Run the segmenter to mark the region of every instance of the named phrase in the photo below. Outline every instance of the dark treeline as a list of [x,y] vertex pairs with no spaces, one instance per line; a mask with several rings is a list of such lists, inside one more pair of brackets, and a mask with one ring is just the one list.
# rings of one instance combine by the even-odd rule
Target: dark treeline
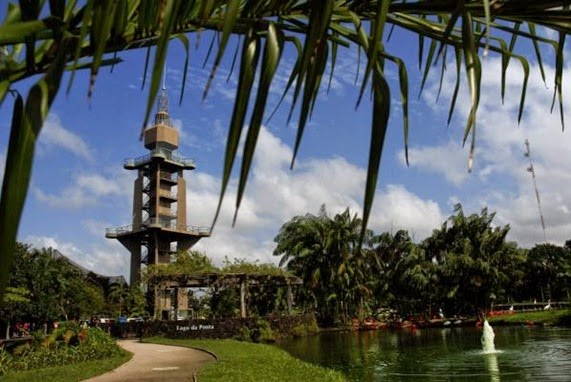
[[33,327],[47,323],[70,320],[89,319],[96,315],[105,315],[109,317],[140,315],[144,313],[144,296],[137,288],[131,288],[123,281],[122,277],[108,278],[80,269],[56,251],[49,248],[35,249],[27,245],[18,243],[16,247],[16,252],[3,305],[0,309],[0,326],[5,327],[19,323],[30,323]]
[[461,205],[456,205],[454,214],[421,243],[414,243],[406,230],[378,234],[368,230],[363,245],[359,247],[361,219],[348,210],[330,218],[323,206],[317,215],[310,214],[295,217],[283,225],[276,239],[277,245],[273,255],[281,256],[281,265],[305,281],[297,300],[305,310],[314,310],[321,325],[340,325],[355,317],[363,318],[388,309],[396,310],[401,316],[418,315],[426,317],[433,316],[442,308],[447,316],[460,315],[484,315],[494,303],[506,303],[530,301],[568,300],[571,283],[571,240],[563,247],[550,244],[539,244],[531,249],[520,249],[515,242],[505,242],[510,226],[496,227],[492,224],[495,215],[484,208],[480,214],[465,215]]

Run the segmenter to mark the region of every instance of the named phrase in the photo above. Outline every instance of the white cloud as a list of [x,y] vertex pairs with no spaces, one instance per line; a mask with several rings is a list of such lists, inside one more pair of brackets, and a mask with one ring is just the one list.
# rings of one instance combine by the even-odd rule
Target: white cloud
[[23,241],[30,244],[36,248],[52,248],[56,249],[69,258],[82,266],[99,274],[109,276],[113,276],[122,274],[128,276],[129,272],[129,263],[128,254],[118,242],[110,240],[92,245],[88,249],[80,248],[75,243],[63,241],[56,237],[31,235],[26,237]]
[[429,200],[424,200],[408,190],[403,185],[388,185],[387,190],[377,194],[374,207],[371,218],[370,227],[378,233],[385,231],[395,231],[401,229],[408,230],[413,240],[420,241],[431,235],[433,229],[437,228],[446,218],[439,206],[435,201]]
[[112,194],[120,194],[121,190],[118,183],[113,179],[108,179],[96,174],[90,175],[80,175],[77,179],[77,185],[78,187],[90,190],[91,193],[97,196],[100,196]]
[[[469,194],[457,195],[464,205],[470,206],[477,213],[482,206],[489,206],[490,210],[497,211],[497,223],[512,225],[509,239],[517,241],[521,246],[531,246],[544,240],[531,175],[526,169],[529,165],[528,159],[523,156],[525,139],[529,138],[546,227],[548,240],[556,244],[561,244],[570,237],[571,190],[568,186],[571,179],[568,169],[569,148],[571,144],[571,135],[567,132],[562,132],[557,105],[552,115],[550,111],[553,88],[547,89],[540,77],[537,65],[532,65],[522,120],[518,127],[517,119],[523,74],[517,62],[512,62],[506,77],[506,95],[502,106],[500,95],[501,61],[495,57],[484,60],[480,105],[478,116],[475,167],[475,176],[480,185],[478,190],[473,190],[476,181],[460,176],[453,158],[457,154],[442,146],[418,146],[411,149],[411,153],[433,153],[441,156],[441,163],[435,167],[417,165],[419,169],[439,173],[457,186],[464,183],[473,185]],[[457,125],[464,126],[470,106],[465,85],[457,104]],[[545,68],[549,85],[554,77],[554,69],[546,64]],[[443,93],[450,95],[453,78],[447,78]],[[427,93],[428,99],[434,95],[438,85],[435,81]],[[441,106],[429,102],[437,113],[441,111]],[[566,66],[563,79],[569,78],[570,68]],[[570,121],[571,114],[566,111],[565,119]]]
[[[350,163],[343,158],[313,159],[298,162],[294,170],[288,170],[293,150],[264,128],[261,131],[255,158],[235,227],[231,229],[236,193],[236,182],[232,182],[226,195],[219,219],[212,236],[201,240],[195,248],[204,251],[220,264],[225,256],[243,258],[253,261],[277,262],[277,258],[271,257],[274,246],[273,239],[277,234],[281,225],[295,216],[310,213],[317,213],[321,205],[325,203],[330,216],[341,212],[350,207],[353,213],[361,214],[361,207],[366,174],[365,170]],[[423,200],[401,185],[391,185],[377,192],[369,226],[378,233],[393,229],[407,229],[419,240],[430,234],[431,230],[443,221],[443,216],[436,202]],[[208,224],[213,217],[218,201],[220,186],[218,179],[206,174],[197,173],[189,176],[187,200],[189,224]]]
[[[442,175],[453,185],[458,186],[466,180],[469,175],[467,170],[468,166],[468,156],[466,151],[459,142],[449,141],[447,144],[438,146],[411,147],[409,150],[409,166],[412,168],[417,168],[423,171],[427,171]],[[404,149],[398,155],[398,159],[403,166],[405,163]]]
[[91,174],[89,175],[80,175],[73,179],[73,184],[65,188],[57,194],[49,194],[37,187],[33,189],[34,194],[39,201],[44,202],[49,206],[53,208],[61,208],[76,209],[88,206],[96,205],[101,197],[113,195],[122,195],[126,194],[121,190],[130,189],[122,187],[121,179],[125,179],[126,175],[118,178],[106,178],[97,174]]
[[106,229],[106,228],[114,226],[113,225],[113,224],[106,222],[96,220],[92,219],[86,219],[81,222],[82,226],[91,234],[96,237],[101,238]]
[[64,128],[58,116],[54,114],[50,114],[44,124],[38,143],[46,147],[59,147],[71,152],[77,156],[90,161],[93,157],[92,151],[84,140],[78,135]]

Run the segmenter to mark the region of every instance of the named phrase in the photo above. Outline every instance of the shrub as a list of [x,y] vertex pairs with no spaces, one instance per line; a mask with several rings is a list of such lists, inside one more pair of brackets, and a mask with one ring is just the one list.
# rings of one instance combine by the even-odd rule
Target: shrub
[[261,342],[275,342],[276,340],[276,335],[275,333],[268,322],[264,320],[260,320],[259,322],[258,320],[259,336],[258,341]]
[[317,333],[319,329],[318,328],[317,324],[314,320],[310,322],[306,322],[300,323],[291,329],[290,334],[294,337],[301,337],[306,336]]
[[113,338],[98,328],[82,328],[77,325],[66,325],[57,329],[49,336],[31,345],[17,347],[11,355],[4,351],[0,352],[0,376],[8,371],[24,371],[47,367],[64,365],[83,362],[90,360],[101,359],[120,355],[122,351]]
[[11,367],[12,361],[13,363],[13,358],[11,354],[3,347],[0,347],[0,375],[2,375],[6,373]]
[[239,328],[238,332],[235,337],[236,340],[243,341],[250,341],[251,339],[251,333],[250,329],[246,326],[243,326]]

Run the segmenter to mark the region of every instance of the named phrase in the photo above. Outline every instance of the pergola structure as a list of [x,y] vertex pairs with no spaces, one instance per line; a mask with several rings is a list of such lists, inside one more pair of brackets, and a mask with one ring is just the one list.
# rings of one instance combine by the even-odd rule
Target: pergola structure
[[[263,285],[282,286],[286,287],[287,304],[288,314],[292,315],[293,305],[292,285],[303,285],[303,280],[296,276],[288,275],[264,274],[235,273],[213,272],[205,272],[188,274],[184,273],[172,274],[161,274],[152,276],[149,280],[149,287],[157,288],[161,290],[174,290],[175,312],[175,318],[178,313],[179,289],[184,288],[198,288],[228,286],[239,286],[240,290],[240,313],[242,318],[247,318],[246,293],[248,286],[254,285],[259,286]],[[155,317],[157,317],[159,305],[155,303]],[[164,297],[163,300],[169,302]],[[158,296],[157,292],[154,296]]]

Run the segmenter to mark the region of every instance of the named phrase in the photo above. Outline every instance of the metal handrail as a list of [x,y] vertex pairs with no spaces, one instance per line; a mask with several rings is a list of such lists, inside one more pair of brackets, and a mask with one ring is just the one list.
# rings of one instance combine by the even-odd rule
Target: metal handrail
[[129,225],[127,225],[119,227],[106,228],[106,234],[114,234],[116,235],[133,231],[133,225],[131,224]]
[[167,150],[161,149],[154,149],[149,154],[134,158],[129,158],[124,160],[124,167],[136,167],[140,165],[150,161],[152,157],[162,157],[166,159],[183,165],[184,166],[195,166],[195,162],[193,158],[188,158],[180,157]]
[[[196,234],[202,236],[208,236],[212,233],[210,227],[206,226],[180,225],[173,221],[169,222],[162,221],[161,219],[155,218],[150,218],[141,224],[140,229],[146,229],[147,227],[152,225],[174,230],[183,231]],[[126,226],[107,228],[106,231],[106,235],[117,235],[135,231],[132,224]]]

